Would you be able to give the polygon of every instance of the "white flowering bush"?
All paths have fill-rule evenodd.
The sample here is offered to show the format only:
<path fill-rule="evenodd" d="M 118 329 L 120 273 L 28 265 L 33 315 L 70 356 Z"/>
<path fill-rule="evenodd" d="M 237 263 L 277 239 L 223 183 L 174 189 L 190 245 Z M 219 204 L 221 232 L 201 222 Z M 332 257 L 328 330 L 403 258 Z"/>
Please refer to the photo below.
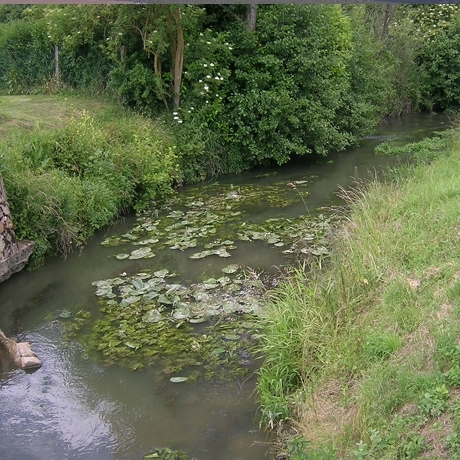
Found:
<path fill-rule="evenodd" d="M 194 119 L 195 123 L 207 124 L 217 119 L 224 108 L 227 100 L 228 84 L 231 73 L 229 68 L 233 60 L 231 43 L 229 43 L 227 35 L 222 33 L 218 34 L 210 30 L 205 30 L 189 38 L 186 47 L 182 93 L 183 103 L 181 109 L 181 120 L 189 120 Z"/>
<path fill-rule="evenodd" d="M 435 4 L 431 5 L 423 5 L 413 6 L 408 8 L 409 12 L 408 16 L 412 21 L 414 25 L 414 30 L 417 37 L 419 39 L 423 42 L 430 42 L 436 39 L 437 36 L 448 31 L 459 16 L 460 12 L 460 5 L 454 4 Z"/>

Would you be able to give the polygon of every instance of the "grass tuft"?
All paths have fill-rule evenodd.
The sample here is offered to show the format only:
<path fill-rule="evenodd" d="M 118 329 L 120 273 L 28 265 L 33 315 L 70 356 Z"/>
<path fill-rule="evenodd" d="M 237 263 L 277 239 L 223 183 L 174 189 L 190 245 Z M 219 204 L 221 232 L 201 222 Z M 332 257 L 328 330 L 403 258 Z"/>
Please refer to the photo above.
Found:
<path fill-rule="evenodd" d="M 328 260 L 316 267 L 299 267 L 270 298 L 262 350 L 265 360 L 260 370 L 258 390 L 262 424 L 282 431 L 284 426 L 295 426 L 295 444 L 303 452 L 286 458 L 317 458 L 321 451 L 342 459 L 460 458 L 458 399 L 460 386 L 460 129 L 440 139 L 423 141 L 420 145 L 413 144 L 406 149 L 419 153 L 423 160 L 403 169 L 400 176 L 393 170 L 386 182 L 373 181 L 361 182 L 352 190 L 340 192 L 347 202 L 345 219 Z M 287 452 L 292 434 L 281 434 L 280 451 Z"/>

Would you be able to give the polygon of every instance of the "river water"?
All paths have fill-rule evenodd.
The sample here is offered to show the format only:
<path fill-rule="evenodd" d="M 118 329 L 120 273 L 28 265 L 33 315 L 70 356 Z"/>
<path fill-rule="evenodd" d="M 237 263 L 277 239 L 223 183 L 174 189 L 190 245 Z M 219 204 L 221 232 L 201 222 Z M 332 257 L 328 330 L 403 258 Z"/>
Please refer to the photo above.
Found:
<path fill-rule="evenodd" d="M 135 216 L 127 216 L 123 221 L 97 234 L 81 252 L 77 251 L 65 259 L 58 257 L 49 260 L 36 271 L 18 273 L 0 285 L 0 326 L 6 334 L 31 343 L 33 349 L 43 362 L 43 366 L 34 372 L 12 371 L 0 375 L 0 460 L 51 460 L 74 459 L 103 460 L 136 460 L 158 448 L 181 450 L 198 460 L 260 460 L 268 458 L 270 436 L 258 429 L 255 396 L 257 362 L 248 363 L 248 376 L 224 381 L 200 379 L 179 384 L 173 383 L 154 366 L 135 371 L 116 365 L 107 366 L 84 356 L 82 345 L 75 341 L 63 343 L 62 328 L 57 313 L 64 309 L 75 312 L 82 308 L 97 310 L 98 306 L 92 281 L 116 277 L 121 271 L 133 273 L 148 266 L 154 270 L 167 267 L 189 283 L 207 276 L 214 276 L 228 261 L 213 257 L 191 261 L 189 251 L 177 251 L 144 261 L 120 260 L 113 258 L 121 249 L 100 245 L 105 238 L 129 231 L 135 223 Z M 276 183 L 308 182 L 303 200 L 293 190 L 290 205 L 283 207 L 271 207 L 257 201 L 247 207 L 245 220 L 262 221 L 274 217 L 291 218 L 340 201 L 335 195 L 339 186 L 348 187 L 356 177 L 368 177 L 369 171 L 381 169 L 398 161 L 394 158 L 375 156 L 372 151 L 376 145 L 387 140 L 398 143 L 410 142 L 448 127 L 448 119 L 440 115 L 416 115 L 390 121 L 380 126 L 377 134 L 364 140 L 360 147 L 332 155 L 327 160 L 315 161 L 307 159 L 279 168 L 223 177 L 212 188 L 215 195 L 221 187 L 239 188 L 248 184 L 261 190 Z M 281 251 L 271 251 L 263 241 L 241 244 L 232 254 L 232 263 L 267 271 L 287 263 Z M 192 193 L 207 184 L 185 189 L 178 193 Z"/>

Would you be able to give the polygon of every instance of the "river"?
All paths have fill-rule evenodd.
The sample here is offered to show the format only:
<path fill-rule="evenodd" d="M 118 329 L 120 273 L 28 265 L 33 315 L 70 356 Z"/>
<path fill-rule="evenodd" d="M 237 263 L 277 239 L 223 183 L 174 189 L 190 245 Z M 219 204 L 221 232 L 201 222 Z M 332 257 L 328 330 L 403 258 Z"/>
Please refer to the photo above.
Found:
<path fill-rule="evenodd" d="M 170 381 L 170 375 L 155 365 L 134 371 L 117 364 L 108 365 L 87 357 L 79 340 L 63 341 L 62 311 L 74 314 L 83 308 L 97 315 L 98 305 L 93 282 L 131 274 L 147 269 L 156 270 L 167 269 L 178 274 L 179 280 L 190 284 L 219 274 L 230 261 L 215 256 L 194 260 L 189 258 L 194 248 L 178 251 L 162 251 L 155 258 L 119 260 L 115 257 L 124 247 L 101 245 L 108 237 L 124 234 L 137 225 L 135 216 L 127 216 L 122 221 L 96 234 L 82 251 L 76 251 L 65 258 L 55 256 L 34 272 L 22 271 L 0 285 L 0 326 L 6 334 L 30 343 L 44 365 L 34 372 L 12 371 L 0 375 L 0 460 L 55 460 L 70 459 L 107 460 L 137 460 L 157 448 L 180 450 L 199 460 L 262 460 L 268 457 L 270 436 L 258 429 L 255 395 L 257 360 L 245 364 L 247 372 L 246 377 L 227 379 L 197 379 L 178 384 Z M 355 177 L 368 177 L 369 172 L 395 163 L 398 159 L 373 155 L 373 147 L 386 140 L 401 143 L 414 141 L 448 126 L 448 119 L 440 115 L 414 115 L 382 123 L 376 135 L 365 139 L 360 147 L 335 154 L 322 161 L 304 160 L 278 168 L 223 177 L 216 183 L 185 188 L 177 194 L 207 193 L 216 198 L 223 191 L 234 193 L 254 193 L 253 200 L 246 204 L 241 220 L 248 224 L 275 218 L 290 219 L 306 213 L 317 214 L 319 208 L 339 203 L 336 193 L 339 186 L 350 187 Z M 287 263 L 286 256 L 263 241 L 239 242 L 231 253 L 230 263 L 260 271 L 270 271 Z M 286 190 L 286 206 L 271 206 L 266 200 L 268 193 Z M 231 231 L 234 221 L 219 231 Z M 289 184 L 300 184 L 291 191 Z"/>

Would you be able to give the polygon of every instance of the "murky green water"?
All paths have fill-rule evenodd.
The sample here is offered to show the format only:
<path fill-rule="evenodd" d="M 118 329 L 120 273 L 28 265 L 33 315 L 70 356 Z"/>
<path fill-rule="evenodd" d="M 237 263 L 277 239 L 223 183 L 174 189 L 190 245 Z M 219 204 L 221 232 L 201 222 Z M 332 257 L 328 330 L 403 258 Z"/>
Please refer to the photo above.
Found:
<path fill-rule="evenodd" d="M 274 246 L 281 239 L 246 241 L 235 239 L 234 248 L 228 249 L 229 257 L 209 256 L 196 260 L 189 257 L 205 249 L 199 236 L 196 247 L 172 250 L 166 245 L 151 258 L 117 260 L 116 255 L 136 250 L 129 242 L 116 247 L 100 245 L 107 237 L 129 233 L 138 223 L 133 215 L 122 222 L 95 236 L 83 251 L 71 254 L 67 259 L 55 258 L 36 271 L 19 273 L 0 285 L 0 326 L 7 334 L 30 342 L 44 366 L 33 373 L 16 371 L 0 376 L 0 458 L 5 460 L 118 459 L 139 459 L 156 448 L 167 447 L 183 451 L 199 460 L 261 460 L 267 458 L 269 438 L 258 429 L 254 392 L 258 362 L 245 362 L 246 376 L 225 381 L 200 378 L 177 384 L 170 381 L 163 362 L 134 372 L 120 365 L 107 366 L 85 356 L 82 345 L 75 341 L 67 343 L 63 340 L 63 319 L 58 316 L 65 310 L 74 314 L 80 310 L 91 311 L 94 319 L 99 309 L 93 281 L 133 276 L 142 271 L 167 269 L 177 274 L 174 282 L 187 286 L 222 276 L 222 269 L 232 263 L 259 271 L 274 271 L 288 262 L 289 256 L 283 253 L 290 245 Z M 293 219 L 309 213 L 318 215 L 317 208 L 339 202 L 335 194 L 339 186 L 348 187 L 355 177 L 367 176 L 369 171 L 394 163 L 395 159 L 373 156 L 372 148 L 388 138 L 401 143 L 420 139 L 434 130 L 444 129 L 449 120 L 439 116 L 414 116 L 391 121 L 380 128 L 379 134 L 364 141 L 361 147 L 331 156 L 331 162 L 308 160 L 273 170 L 266 170 L 221 178 L 218 184 L 206 184 L 181 191 L 180 196 L 199 196 L 207 201 L 218 197 L 216 206 L 235 202 L 222 199 L 230 193 L 253 197 L 228 210 L 238 214 L 218 225 L 212 241 L 237 237 L 253 226 L 265 227 L 267 219 Z M 273 196 L 287 204 L 284 208 L 277 206 Z M 164 219 L 170 211 L 160 211 L 159 220 Z"/>

